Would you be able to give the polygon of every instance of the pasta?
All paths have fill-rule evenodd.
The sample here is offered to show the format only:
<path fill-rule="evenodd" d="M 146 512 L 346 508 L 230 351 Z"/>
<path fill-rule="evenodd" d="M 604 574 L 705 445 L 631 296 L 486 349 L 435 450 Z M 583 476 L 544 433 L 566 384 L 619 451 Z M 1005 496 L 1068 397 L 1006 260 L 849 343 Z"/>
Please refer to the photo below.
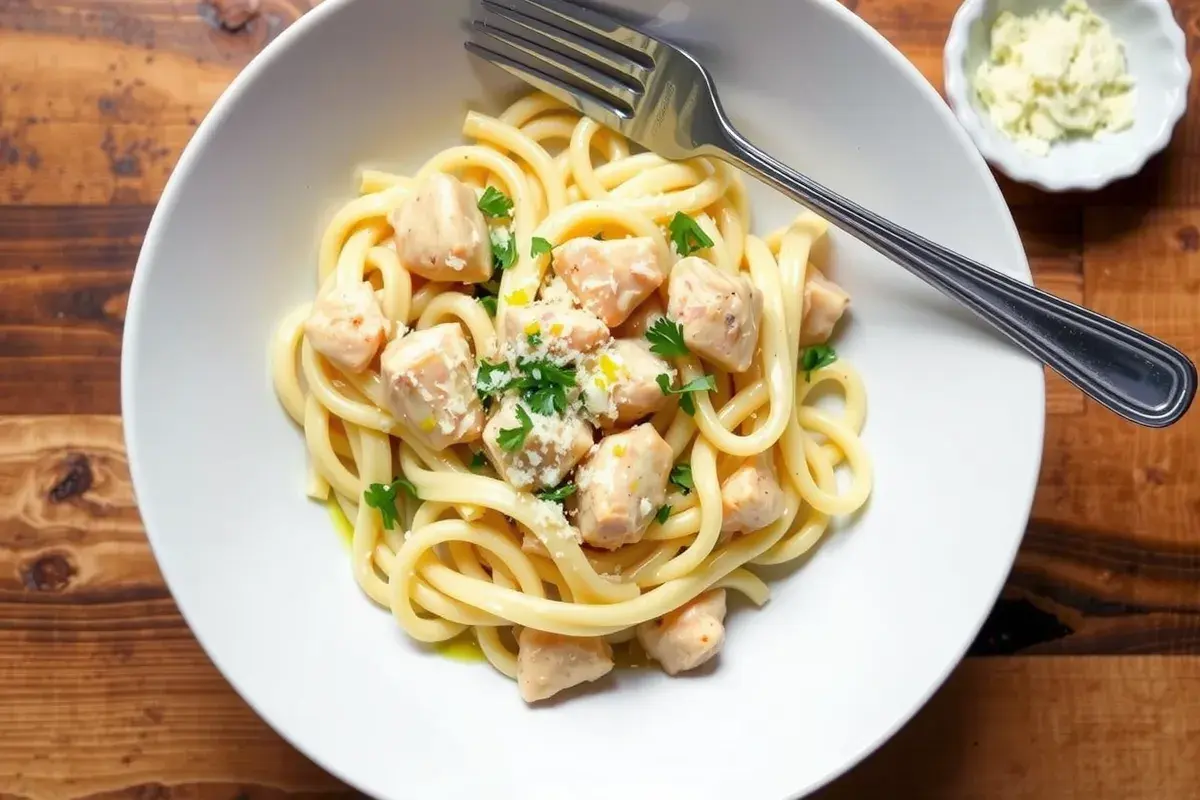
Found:
<path fill-rule="evenodd" d="M 364 169 L 358 196 L 336 212 L 319 245 L 316 300 L 285 315 L 271 344 L 273 383 L 285 412 L 302 428 L 309 455 L 307 496 L 336 505 L 352 524 L 351 567 L 359 586 L 415 640 L 431 644 L 471 635 L 494 668 L 519 682 L 527 702 L 597 678 L 613 668 L 613 648 L 642 648 L 672 674 L 708 661 L 724 641 L 725 591 L 734 590 L 761 607 L 770 591 L 754 568 L 795 561 L 819 543 L 832 517 L 862 508 L 872 488 L 871 460 L 860 438 L 866 415 L 866 390 L 856 370 L 823 342 L 850 298 L 821 272 L 816 249 L 827 223 L 809 212 L 763 239 L 752 234 L 749 202 L 739 175 L 724 163 L 699 157 L 679 164 L 631 148 L 622 137 L 540 93 L 518 101 L 496 118 L 470 112 L 462 128 L 470 143 L 438 152 L 411 177 Z M 838 413 L 812 402 L 819 387 L 834 388 L 843 400 Z"/>

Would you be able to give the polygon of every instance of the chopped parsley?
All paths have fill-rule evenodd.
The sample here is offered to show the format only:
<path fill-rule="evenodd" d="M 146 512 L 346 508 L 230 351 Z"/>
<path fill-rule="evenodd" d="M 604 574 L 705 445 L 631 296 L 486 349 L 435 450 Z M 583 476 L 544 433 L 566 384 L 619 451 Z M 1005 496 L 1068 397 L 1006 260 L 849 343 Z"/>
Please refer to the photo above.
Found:
<path fill-rule="evenodd" d="M 502 271 L 508 269 L 516 262 L 517 256 L 515 239 L 507 228 L 501 228 L 491 231 L 491 248 L 494 268 Z"/>
<path fill-rule="evenodd" d="M 678 464 L 673 467 L 669 477 L 669 481 L 679 487 L 685 495 L 689 494 L 695 488 L 694 485 L 690 464 Z"/>
<path fill-rule="evenodd" d="M 492 218 L 506 218 L 510 216 L 514 204 L 512 200 L 502 192 L 493 187 L 489 186 L 478 200 L 478 208 L 485 215 Z"/>
<path fill-rule="evenodd" d="M 686 355 L 690 352 L 685 342 L 682 326 L 664 315 L 656 320 L 646 332 L 645 337 L 651 344 L 651 351 L 660 356 L 668 358 Z"/>
<path fill-rule="evenodd" d="M 494 364 L 480 358 L 475 382 L 476 392 L 486 409 L 490 404 L 493 398 L 498 396 L 506 390 L 513 380 L 507 363 L 502 361 Z"/>
<path fill-rule="evenodd" d="M 670 516 L 672 509 L 673 508 L 669 505 L 664 504 L 657 509 L 655 516 L 656 522 L 661 525 L 666 523 Z"/>
<path fill-rule="evenodd" d="M 557 503 L 561 503 L 568 497 L 574 494 L 577 488 L 574 483 L 567 482 L 551 490 L 546 490 L 535 493 L 538 499 Z"/>
<path fill-rule="evenodd" d="M 519 422 L 519 427 L 500 430 L 497 439 L 498 446 L 508 453 L 521 448 L 532 428 L 532 421 L 529 415 L 519 403 L 514 409 Z"/>
<path fill-rule="evenodd" d="M 531 241 L 531 257 L 537 257 L 543 254 L 548 254 L 552 252 L 553 246 L 551 242 L 541 237 L 533 237 Z"/>
<path fill-rule="evenodd" d="M 517 363 L 522 374 L 511 384 L 520 391 L 522 398 L 534 412 L 546 416 L 565 413 L 567 406 L 567 396 L 566 391 L 576 385 L 576 371 L 559 366 L 547 360 L 523 359 Z"/>
<path fill-rule="evenodd" d="M 487 463 L 486 457 L 482 451 L 474 451 L 468 468 L 474 471 L 478 471 L 485 467 Z"/>
<path fill-rule="evenodd" d="M 831 346 L 820 344 L 802 349 L 800 356 L 800 366 L 805 372 L 805 381 L 810 382 L 812 372 L 834 363 L 837 359 L 837 354 Z"/>
<path fill-rule="evenodd" d="M 533 333 L 527 335 L 526 339 L 527 343 L 530 348 L 536 348 L 540 346 L 542 342 L 542 338 L 540 333 Z"/>
<path fill-rule="evenodd" d="M 398 521 L 399 516 L 396 506 L 396 498 L 398 490 L 403 489 L 415 499 L 419 499 L 415 485 L 403 478 L 398 478 L 389 485 L 376 483 L 370 484 L 363 494 L 364 500 L 369 507 L 377 509 L 380 514 L 383 527 L 387 530 L 391 530 Z"/>
<path fill-rule="evenodd" d="M 695 415 L 695 405 L 690 393 L 715 390 L 716 384 L 714 376 L 706 375 L 691 381 L 677 389 L 670 387 L 671 379 L 667 373 L 657 375 L 656 382 L 664 395 L 680 395 L 680 408 L 691 417 Z"/>
<path fill-rule="evenodd" d="M 714 242 L 703 230 L 693 218 L 682 212 L 677 212 L 668 225 L 669 234 L 677 252 L 682 257 L 686 257 L 699 250 L 714 247 Z"/>
<path fill-rule="evenodd" d="M 498 280 L 490 280 L 486 282 L 475 284 L 473 290 L 475 298 L 489 315 L 493 317 L 496 315 L 499 290 L 500 286 Z"/>

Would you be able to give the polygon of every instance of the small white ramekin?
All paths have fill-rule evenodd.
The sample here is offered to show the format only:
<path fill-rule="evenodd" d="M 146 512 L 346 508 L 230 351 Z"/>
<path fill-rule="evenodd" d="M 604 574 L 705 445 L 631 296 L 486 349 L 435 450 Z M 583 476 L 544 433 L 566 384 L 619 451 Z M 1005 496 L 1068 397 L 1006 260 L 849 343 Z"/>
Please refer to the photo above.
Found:
<path fill-rule="evenodd" d="M 1134 175 L 1171 140 L 1172 131 L 1185 112 L 1191 71 L 1187 57 L 1185 35 L 1174 19 L 1168 0 L 1088 0 L 1094 12 L 1109 21 L 1115 35 L 1125 43 L 1129 71 L 1136 82 L 1135 120 L 1131 129 L 1089 140 L 1082 139 L 1056 143 L 1047 156 L 1036 156 L 1022 150 L 992 124 L 971 86 L 971 77 L 980 63 L 988 58 L 990 29 L 997 16 L 1005 9 L 1023 17 L 1039 8 L 1059 8 L 1063 0 L 966 0 L 955 15 L 944 51 L 945 91 L 949 104 L 985 159 L 1009 178 L 1053 192 L 1097 189 L 1111 182 Z"/>

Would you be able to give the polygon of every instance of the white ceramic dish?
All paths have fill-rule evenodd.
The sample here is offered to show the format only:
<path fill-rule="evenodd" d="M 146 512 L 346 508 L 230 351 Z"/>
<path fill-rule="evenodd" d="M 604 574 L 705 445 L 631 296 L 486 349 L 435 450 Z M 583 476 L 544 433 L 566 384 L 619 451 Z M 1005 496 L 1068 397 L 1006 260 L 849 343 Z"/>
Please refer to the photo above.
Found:
<path fill-rule="evenodd" d="M 1185 112 L 1191 72 L 1183 32 L 1176 23 L 1168 0 L 1088 0 L 1094 12 L 1109 21 L 1115 35 L 1124 41 L 1129 72 L 1136 81 L 1137 93 L 1134 125 L 1125 131 L 1093 140 L 1078 140 L 1054 145 L 1046 157 L 1035 156 L 1021 150 L 989 121 L 970 84 L 977 66 L 988 58 L 990 26 L 1005 9 L 1023 17 L 1040 8 L 1060 8 L 1063 0 L 966 0 L 955 15 L 944 50 L 944 81 L 947 100 L 985 159 L 1010 178 L 1050 191 L 1093 190 L 1139 172 L 1148 160 L 1167 146 L 1174 128 Z"/>
<path fill-rule="evenodd" d="M 272 726 L 326 768 L 376 797 L 545 799 L 630 797 L 771 800 L 808 792 L 849 768 L 903 724 L 943 681 L 973 639 L 1009 570 L 1027 518 L 1040 459 L 1043 418 L 1043 370 L 907 274 L 846 237 L 834 236 L 835 275 L 854 293 L 853 319 L 838 340 L 866 377 L 871 403 L 865 438 L 876 460 L 876 493 L 862 518 L 841 523 L 803 567 L 774 582 L 774 598 L 762 611 L 735 610 L 720 663 L 696 677 L 673 679 L 651 670 L 622 672 L 602 690 L 533 710 L 487 665 L 458 663 L 422 650 L 361 594 L 324 509 L 303 498 L 304 443 L 275 400 L 268 375 L 267 343 L 281 314 L 314 293 L 316 239 L 334 204 L 352 195 L 357 166 L 410 168 L 454 141 L 466 107 L 498 109 L 520 89 L 461 49 L 467 0 L 327 0 L 267 48 L 235 81 L 201 126 L 172 177 L 145 240 L 129 304 L 122 377 L 127 446 L 141 512 L 162 570 L 194 633 L 232 684 Z M 748 6 L 717 0 L 636 3 L 672 36 L 701 43 L 732 115 L 761 146 L 898 222 L 1027 281 L 1030 275 L 1013 222 L 986 166 L 929 84 L 882 38 L 832 0 L 764 0 Z M 763 230 L 792 216 L 796 207 L 757 184 L 751 189 Z"/>

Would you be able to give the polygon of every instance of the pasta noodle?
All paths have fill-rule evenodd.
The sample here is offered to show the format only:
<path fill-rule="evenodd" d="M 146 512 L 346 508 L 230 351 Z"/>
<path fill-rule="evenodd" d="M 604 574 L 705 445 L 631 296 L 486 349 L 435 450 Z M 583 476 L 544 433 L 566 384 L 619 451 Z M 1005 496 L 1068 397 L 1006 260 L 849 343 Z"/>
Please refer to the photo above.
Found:
<path fill-rule="evenodd" d="M 449 323 L 460 326 L 479 361 L 502 359 L 511 345 L 497 319 L 548 291 L 553 256 L 534 247 L 539 239 L 557 245 L 577 237 L 641 238 L 668 273 L 681 257 L 668 229 L 680 213 L 692 219 L 706 244 L 695 253 L 732 278 L 747 279 L 762 298 L 761 321 L 751 367 L 738 373 L 693 352 L 673 356 L 680 383 L 712 381 L 708 391 L 695 391 L 646 417 L 668 447 L 677 471 L 690 467 L 690 481 L 673 479 L 670 494 L 633 541 L 608 550 L 582 541 L 570 520 L 576 511 L 516 487 L 466 443 L 438 449 L 389 404 L 379 359 L 356 373 L 323 356 L 304 333 L 312 304 L 286 314 L 271 343 L 273 385 L 287 414 L 303 429 L 310 462 L 306 494 L 339 507 L 353 524 L 351 572 L 369 598 L 388 609 L 407 634 L 420 642 L 443 642 L 468 632 L 497 671 L 516 679 L 522 667 L 515 636 L 522 629 L 593 641 L 603 647 L 637 647 L 637 626 L 666 618 L 717 590 L 734 590 L 761 607 L 770 593 L 754 568 L 798 560 L 819 542 L 833 516 L 851 514 L 865 504 L 872 487 L 872 462 L 860 438 L 866 416 L 865 384 L 849 362 L 828 350 L 815 366 L 802 343 L 816 245 L 826 233 L 826 222 L 809 213 L 764 239 L 750 233 L 749 202 L 739 175 L 723 163 L 701 157 L 677 163 L 631 149 L 623 138 L 541 93 L 519 100 L 496 119 L 471 111 L 462 128 L 470 143 L 438 152 L 411 177 L 364 170 L 357 197 L 337 211 L 321 239 L 316 274 L 319 298 L 368 283 L 396 336 Z M 474 286 L 424 278 L 406 269 L 392 239 L 391 213 L 435 172 L 455 175 L 480 195 L 490 188 L 508 198 L 514 259 L 493 284 L 495 314 L 477 299 Z M 741 464 L 766 463 L 778 474 L 778 505 L 773 520 L 760 529 L 727 534 L 724 486 Z M 413 492 L 395 491 L 396 515 L 393 525 L 365 495 L 373 487 L 410 486 Z M 836 413 L 813 403 L 818 388 L 834 388 L 844 400 Z M 657 302 L 668 300 L 667 281 L 661 282 Z"/>

